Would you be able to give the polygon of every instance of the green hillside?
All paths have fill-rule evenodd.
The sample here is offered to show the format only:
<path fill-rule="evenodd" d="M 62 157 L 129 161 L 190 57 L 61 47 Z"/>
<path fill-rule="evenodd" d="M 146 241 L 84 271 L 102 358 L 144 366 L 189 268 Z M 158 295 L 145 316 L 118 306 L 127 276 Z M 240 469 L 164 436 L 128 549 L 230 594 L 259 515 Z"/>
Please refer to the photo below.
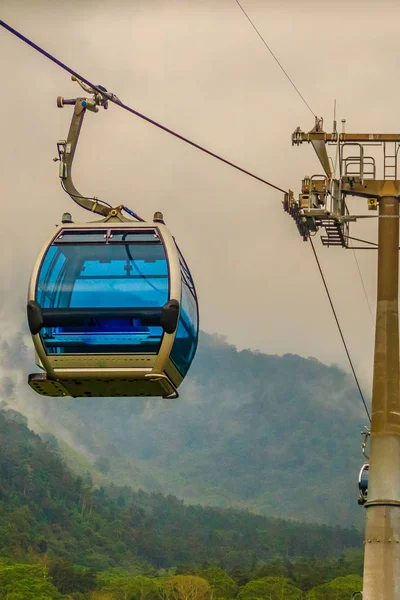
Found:
<path fill-rule="evenodd" d="M 259 472 L 259 485 L 253 484 L 255 492 L 275 499 L 272 512 L 281 514 L 277 492 L 286 485 L 296 493 L 307 470 L 287 455 L 300 444 L 310 446 L 308 438 L 286 435 L 278 436 L 293 392 L 315 420 L 306 427 L 306 412 L 299 424 L 307 435 L 319 421 L 339 421 L 333 426 L 342 434 L 334 452 L 327 442 L 320 453 L 321 463 L 315 479 L 322 478 L 328 459 L 346 461 L 345 449 L 338 447 L 358 420 L 357 412 L 349 410 L 355 397 L 344 372 L 297 357 L 267 357 L 249 352 L 241 353 L 214 338 L 204 337 L 191 379 L 185 384 L 181 400 L 176 402 L 127 400 L 77 401 L 42 400 L 17 382 L 27 365 L 27 353 L 21 338 L 3 348 L 7 375 L 0 380 L 1 397 L 8 399 L 0 408 L 0 599 L 31 600 L 186 600 L 187 590 L 196 590 L 199 599 L 279 600 L 283 597 L 308 600 L 330 596 L 344 600 L 361 587 L 362 545 L 360 532 L 353 528 L 309 524 L 252 514 L 244 510 L 215 508 L 186 504 L 175 496 L 211 497 L 216 504 L 245 504 L 252 499 L 250 485 Z M 304 498 L 323 515 L 340 505 L 333 497 L 322 507 L 312 503 L 314 494 L 309 477 L 309 493 Z M 277 481 L 267 490 L 263 478 L 271 467 L 271 451 L 276 461 Z M 23 406 L 35 428 L 46 432 L 40 437 L 27 428 L 28 419 L 10 407 Z M 298 383 L 298 390 L 285 379 L 285 360 L 293 363 L 291 370 Z M 332 470 L 332 480 L 322 488 L 328 495 L 339 479 Z M 136 489 L 115 486 L 113 479 L 132 483 Z M 172 490 L 169 495 L 138 490 L 141 486 L 149 490 Z M 287 399 L 279 389 L 279 379 L 287 386 Z M 303 451 L 305 467 L 314 461 Z M 328 396 L 314 392 L 321 386 L 328 391 Z M 251 454 L 265 444 L 261 457 Z M 261 384 L 260 371 L 269 377 Z M 256 395 L 252 394 L 255 381 L 259 387 Z M 296 496 L 289 499 L 296 510 Z M 330 404 L 334 389 L 336 405 Z M 294 419 L 302 411 L 293 409 Z M 320 443 L 320 431 L 313 443 Z M 240 376 L 239 364 L 246 366 Z M 351 508 L 355 500 L 350 490 Z"/>
<path fill-rule="evenodd" d="M 247 350 L 238 351 L 219 337 L 202 334 L 197 355 L 188 379 L 181 388 L 181 398 L 175 401 L 128 399 L 79 399 L 62 402 L 35 398 L 35 406 L 41 406 L 41 428 L 50 430 L 83 453 L 94 472 L 103 481 L 177 496 L 189 502 L 225 507 L 245 508 L 263 514 L 323 523 L 362 524 L 364 515 L 357 503 L 357 474 L 363 459 L 360 450 L 360 432 L 366 421 L 351 377 L 338 367 L 325 365 L 312 358 L 306 359 L 295 355 L 273 356 Z"/>
<path fill-rule="evenodd" d="M 209 563 L 222 563 L 231 568 L 237 565 L 245 568 L 281 557 L 314 556 L 324 557 L 340 555 L 346 548 L 361 547 L 361 535 L 357 530 L 304 524 L 259 516 L 235 510 L 212 509 L 199 506 L 188 506 L 173 496 L 166 497 L 114 486 L 95 488 L 89 476 L 85 479 L 73 475 L 61 460 L 56 445 L 43 442 L 39 436 L 28 429 L 23 417 L 16 412 L 3 409 L 0 413 L 0 560 L 21 561 L 44 555 L 99 570 L 115 567 L 142 568 L 146 565 L 161 569 L 179 565 L 194 566 Z"/>

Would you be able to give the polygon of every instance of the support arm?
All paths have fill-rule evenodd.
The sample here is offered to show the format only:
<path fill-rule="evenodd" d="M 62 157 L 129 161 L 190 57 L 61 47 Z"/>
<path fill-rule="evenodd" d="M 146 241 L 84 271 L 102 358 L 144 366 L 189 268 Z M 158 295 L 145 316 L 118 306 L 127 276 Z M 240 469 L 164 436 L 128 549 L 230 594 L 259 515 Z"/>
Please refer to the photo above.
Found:
<path fill-rule="evenodd" d="M 59 175 L 64 189 L 69 194 L 73 201 L 83 208 L 90 211 L 105 217 L 109 215 L 111 208 L 98 202 L 94 199 L 85 197 L 81 195 L 74 185 L 72 179 L 72 165 L 85 113 L 87 109 L 97 113 L 99 104 L 103 104 L 102 101 L 95 97 L 91 99 L 87 98 L 80 98 L 69 100 L 59 97 L 57 99 L 57 104 L 60 109 L 68 104 L 74 106 L 74 110 L 68 135 L 67 140 L 57 143 L 60 163 Z"/>

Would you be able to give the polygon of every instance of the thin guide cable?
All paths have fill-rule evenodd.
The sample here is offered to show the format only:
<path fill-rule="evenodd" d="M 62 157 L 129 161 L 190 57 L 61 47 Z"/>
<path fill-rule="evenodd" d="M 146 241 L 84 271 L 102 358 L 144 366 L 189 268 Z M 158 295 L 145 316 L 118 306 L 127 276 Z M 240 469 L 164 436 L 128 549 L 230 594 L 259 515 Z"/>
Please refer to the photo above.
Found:
<path fill-rule="evenodd" d="M 144 120 L 167 133 L 218 160 L 260 182 L 282 193 L 286 193 L 288 191 L 264 179 L 215 153 L 156 121 L 123 103 L 117 96 L 94 84 L 62 62 L 28 38 L 13 28 L 2 20 L 0 20 L 0 25 L 11 33 L 66 71 L 89 86 L 104 97 L 118 106 Z"/>
<path fill-rule="evenodd" d="M 366 301 L 373 325 L 375 325 L 375 321 L 371 307 L 366 289 L 364 281 L 357 256 L 352 244 L 351 240 L 350 243 L 350 247 L 352 251 L 355 261 L 360 279 Z"/>
<path fill-rule="evenodd" d="M 315 113 L 304 97 L 301 93 L 296 85 L 282 65 L 281 63 L 268 44 L 260 32 L 257 28 L 252 20 L 239 1 L 240 0 L 235 0 L 237 4 L 259 37 L 274 59 L 293 87 L 297 93 L 309 110 L 314 117 L 316 117 Z"/>
<path fill-rule="evenodd" d="M 338 329 L 352 372 L 362 401 L 369 420 L 370 422 L 371 419 L 368 408 L 363 395 L 347 345 L 333 303 L 316 251 L 311 235 L 309 238 L 314 255 L 325 289 Z M 235 0 L 237 4 L 240 8 L 259 37 L 298 94 L 301 99 L 315 118 L 315 112 L 314 112 L 284 68 L 253 22 L 250 17 L 244 9 L 239 0 Z M 366 293 L 361 273 L 356 259 L 365 295 Z M 372 317 L 372 314 L 367 297 L 368 306 Z M 353 253 L 355 257 L 355 253 L 353 249 Z"/>
<path fill-rule="evenodd" d="M 309 238 L 312 250 L 319 270 L 323 283 L 331 308 L 346 354 L 353 374 L 354 379 L 356 384 L 369 421 L 371 421 L 371 417 L 356 373 L 340 324 L 326 281 L 325 277 L 323 273 L 322 268 L 315 249 L 312 237 Z"/>

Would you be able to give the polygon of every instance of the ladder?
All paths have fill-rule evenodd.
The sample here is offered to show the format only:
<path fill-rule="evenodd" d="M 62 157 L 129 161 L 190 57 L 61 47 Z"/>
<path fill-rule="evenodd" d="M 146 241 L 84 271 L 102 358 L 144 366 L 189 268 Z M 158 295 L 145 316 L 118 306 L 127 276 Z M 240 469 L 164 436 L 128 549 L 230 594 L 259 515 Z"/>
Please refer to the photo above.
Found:
<path fill-rule="evenodd" d="M 334 219 L 321 219 L 320 226 L 325 228 L 326 236 L 321 235 L 321 241 L 323 245 L 328 247 L 332 246 L 336 246 L 347 247 L 347 237 L 346 233 L 344 229 L 345 226 L 338 221 Z"/>
<path fill-rule="evenodd" d="M 383 142 L 384 152 L 384 179 L 386 180 L 390 179 L 395 181 L 397 178 L 397 150 L 398 150 L 396 142 Z"/>

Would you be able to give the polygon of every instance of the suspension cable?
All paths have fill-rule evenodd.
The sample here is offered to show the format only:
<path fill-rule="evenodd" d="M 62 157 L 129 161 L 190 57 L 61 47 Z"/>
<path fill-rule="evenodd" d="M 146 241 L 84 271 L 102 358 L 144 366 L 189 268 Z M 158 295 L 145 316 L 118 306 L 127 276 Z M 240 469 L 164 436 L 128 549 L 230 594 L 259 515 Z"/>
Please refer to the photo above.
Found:
<path fill-rule="evenodd" d="M 101 87 L 92 83 L 87 79 L 72 69 L 28 38 L 13 28 L 2 20 L 0 20 L 0 25 L 64 70 L 83 82 L 108 100 L 158 128 L 173 136 L 235 169 L 282 193 L 288 192 L 280 187 L 264 179 L 215 153 L 156 121 L 123 103 L 118 97 Z"/>
<path fill-rule="evenodd" d="M 371 318 L 372 324 L 375 325 L 375 322 L 368 296 L 364 280 L 356 253 L 351 241 L 350 242 L 350 247 L 352 251 L 355 261 L 362 286 L 365 298 Z"/>
<path fill-rule="evenodd" d="M 371 417 L 356 373 L 342 330 L 336 311 L 334 307 L 333 303 L 321 265 L 313 243 L 312 237 L 309 237 L 312 249 L 323 283 L 333 314 L 343 345 L 345 351 L 353 374 L 354 379 L 356 383 L 357 387 L 369 421 L 371 421 Z"/>
<path fill-rule="evenodd" d="M 357 387 L 366 412 L 369 420 L 371 420 L 368 408 L 357 376 L 355 370 L 342 330 L 326 281 L 324 274 L 313 243 L 312 237 L 310 235 L 309 238 L 314 255 L 326 292 L 332 311 L 350 366 Z M 295 89 L 302 100 L 313 115 L 315 116 L 314 112 L 290 77 L 257 28 L 238 0 L 235 0 L 238 5 L 264 44 L 279 66 Z M 359 270 L 361 279 L 365 293 L 366 293 L 360 270 Z M 368 304 L 372 317 L 372 314 L 369 303 Z M 357 258 L 356 261 L 358 266 Z"/>
<path fill-rule="evenodd" d="M 116 96 L 106 90 L 101 86 L 95 85 L 80 74 L 72 69 L 25 36 L 0 19 L 0 25 L 14 35 L 67 72 L 86 84 L 96 92 L 115 104 L 171 135 L 207 154 L 266 185 L 283 193 L 287 193 L 287 191 L 281 188 L 226 159 L 154 120 L 148 117 L 125 104 Z M 311 245 L 325 288 L 346 353 L 349 363 L 369 420 L 371 420 L 367 406 L 349 353 L 331 297 L 311 237 L 310 238 Z M 240 4 L 238 0 L 236 1 L 270 52 L 300 96 L 315 117 L 314 113 L 289 76 L 282 66 L 279 61 L 249 18 Z"/>
<path fill-rule="evenodd" d="M 241 4 L 239 0 L 235 0 L 237 4 L 240 8 L 259 37 L 272 56 L 295 90 L 314 117 L 316 117 L 316 115 L 309 104 L 301 93 L 296 85 L 282 65 L 281 63 L 264 38 L 253 22 L 250 17 Z"/>

